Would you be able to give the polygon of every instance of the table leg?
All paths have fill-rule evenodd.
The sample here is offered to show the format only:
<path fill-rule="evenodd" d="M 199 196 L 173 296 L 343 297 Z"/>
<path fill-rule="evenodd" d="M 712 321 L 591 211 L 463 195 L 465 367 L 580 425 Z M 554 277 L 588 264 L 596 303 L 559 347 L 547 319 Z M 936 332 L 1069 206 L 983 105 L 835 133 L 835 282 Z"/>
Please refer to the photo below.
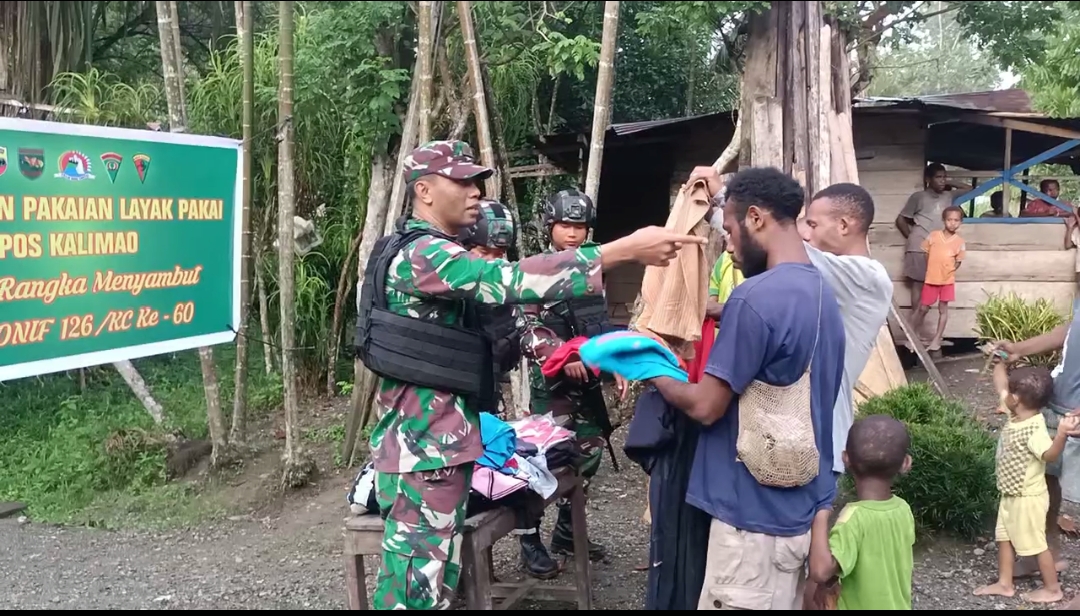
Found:
<path fill-rule="evenodd" d="M 346 555 L 346 575 L 348 610 L 370 610 L 367 596 L 364 563 L 362 555 Z"/>
<path fill-rule="evenodd" d="M 574 540 L 575 580 L 577 590 L 579 610 L 592 610 L 591 577 L 585 498 L 583 487 L 583 479 L 579 476 L 577 484 L 570 492 L 571 509 Z"/>

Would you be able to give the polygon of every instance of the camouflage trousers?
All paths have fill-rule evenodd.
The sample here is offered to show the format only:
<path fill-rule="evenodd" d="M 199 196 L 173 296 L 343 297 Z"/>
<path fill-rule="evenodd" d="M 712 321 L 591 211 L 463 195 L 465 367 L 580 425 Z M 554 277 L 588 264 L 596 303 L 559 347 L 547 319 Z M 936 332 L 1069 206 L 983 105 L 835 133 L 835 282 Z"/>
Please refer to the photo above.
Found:
<path fill-rule="evenodd" d="M 457 587 L 461 569 L 461 528 L 464 522 L 473 466 L 469 464 L 439 470 L 398 474 L 378 473 L 376 477 L 376 498 L 385 518 L 382 561 L 373 598 L 374 610 L 444 610 L 449 608 L 451 594 Z"/>

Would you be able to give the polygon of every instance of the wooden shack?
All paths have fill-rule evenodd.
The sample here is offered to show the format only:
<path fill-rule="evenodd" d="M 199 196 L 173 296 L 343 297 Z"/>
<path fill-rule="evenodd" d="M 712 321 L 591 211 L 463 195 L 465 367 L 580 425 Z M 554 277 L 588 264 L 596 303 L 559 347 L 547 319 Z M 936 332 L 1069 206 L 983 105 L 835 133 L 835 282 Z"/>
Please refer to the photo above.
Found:
<path fill-rule="evenodd" d="M 910 292 L 902 277 L 904 239 L 894 222 L 911 194 L 924 189 L 923 174 L 928 162 L 943 163 L 950 171 L 950 179 L 975 188 L 954 190 L 954 203 L 971 213 L 975 199 L 1009 185 L 1066 208 L 1038 191 L 1039 177 L 1026 174 L 1034 164 L 1064 164 L 1080 174 L 1080 120 L 1052 120 L 1033 111 L 1028 96 L 1021 89 L 990 92 L 908 98 L 856 100 L 853 116 L 853 131 L 860 182 L 875 198 L 876 212 L 870 235 L 872 254 L 886 266 L 894 281 L 896 302 L 906 313 L 910 308 Z M 734 129 L 734 113 L 727 113 L 611 126 L 606 137 L 595 239 L 602 242 L 620 237 L 642 226 L 665 223 L 671 200 L 693 167 L 712 164 L 729 141 Z M 1077 285 L 1075 250 L 1063 247 L 1065 230 L 1062 218 L 1017 218 L 1023 200 L 1006 205 L 1012 216 L 1001 218 L 966 218 L 961 233 L 967 243 L 967 257 L 958 274 L 957 297 L 951 309 L 946 339 L 975 338 L 975 309 L 990 293 L 1015 292 L 1026 298 L 1049 298 L 1063 314 L 1069 312 Z M 587 151 L 587 140 L 576 134 L 558 134 L 541 138 L 536 147 L 562 172 L 578 174 Z M 641 282 L 642 269 L 629 266 L 608 273 L 605 283 L 613 320 L 626 323 Z M 1075 189 L 1074 177 L 1061 177 L 1064 195 Z M 928 330 L 937 317 L 933 312 L 925 325 Z"/>

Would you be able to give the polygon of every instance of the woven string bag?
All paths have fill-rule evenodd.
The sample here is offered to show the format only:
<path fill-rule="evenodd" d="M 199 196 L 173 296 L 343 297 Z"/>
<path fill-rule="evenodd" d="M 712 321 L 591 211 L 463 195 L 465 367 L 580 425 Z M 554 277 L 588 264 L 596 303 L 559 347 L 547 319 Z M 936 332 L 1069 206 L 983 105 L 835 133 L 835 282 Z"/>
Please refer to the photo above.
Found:
<path fill-rule="evenodd" d="M 821 327 L 821 295 L 823 288 L 819 287 L 818 323 L 811 358 L 803 375 L 794 383 L 788 386 L 775 386 L 755 379 L 739 398 L 739 429 L 737 441 L 738 458 L 758 482 L 765 486 L 779 488 L 793 488 L 805 486 L 819 475 L 820 454 L 817 448 L 811 410 L 811 369 Z"/>

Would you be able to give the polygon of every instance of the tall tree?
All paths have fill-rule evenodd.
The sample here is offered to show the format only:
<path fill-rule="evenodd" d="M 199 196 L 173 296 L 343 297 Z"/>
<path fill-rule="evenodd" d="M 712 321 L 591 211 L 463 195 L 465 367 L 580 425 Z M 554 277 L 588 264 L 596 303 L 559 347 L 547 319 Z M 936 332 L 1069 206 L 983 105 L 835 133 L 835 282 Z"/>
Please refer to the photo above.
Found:
<path fill-rule="evenodd" d="M 425 143 L 431 140 L 433 88 L 433 48 L 435 40 L 433 17 L 433 6 L 436 2 L 428 1 L 420 1 L 418 9 L 418 46 L 417 65 L 420 76 L 420 99 L 418 139 L 420 143 Z"/>
<path fill-rule="evenodd" d="M 468 74 L 473 96 L 473 109 L 476 122 L 477 138 L 481 164 L 492 169 L 496 168 L 489 112 L 483 84 L 483 77 L 472 11 L 471 2 L 464 0 L 457 2 L 457 10 L 465 51 Z M 499 194 L 499 180 L 497 173 L 485 180 L 485 193 L 493 197 Z"/>
<path fill-rule="evenodd" d="M 607 1 L 604 6 L 603 31 L 598 74 L 594 104 L 588 168 L 585 184 L 585 193 L 596 203 L 598 196 L 605 134 L 610 123 L 611 113 L 611 100 L 615 74 L 614 68 L 619 16 L 619 1 Z"/>
<path fill-rule="evenodd" d="M 242 230 L 241 305 L 239 329 L 237 339 L 232 423 L 229 438 L 230 442 L 237 446 L 246 440 L 247 389 L 248 373 L 248 327 L 250 318 L 252 261 L 251 248 L 251 221 L 250 217 L 252 194 L 252 130 L 254 99 L 254 62 L 253 9 L 249 0 L 238 0 L 234 2 L 237 15 L 237 28 L 243 66 L 242 105 L 243 160 L 242 199 Z"/>
<path fill-rule="evenodd" d="M 170 131 L 176 133 L 186 133 L 188 124 L 182 84 L 182 58 L 177 55 L 180 50 L 177 44 L 178 38 L 178 30 L 175 1 L 157 0 L 156 5 L 166 99 L 168 109 Z M 213 353 L 211 347 L 201 347 L 199 351 L 200 363 L 204 384 L 204 390 L 207 407 L 208 423 L 212 444 L 211 466 L 221 466 L 229 456 L 227 434 L 220 399 L 220 390 Z"/>
<path fill-rule="evenodd" d="M 1000 81 L 1000 73 L 995 59 L 978 47 L 957 21 L 955 12 L 945 12 L 945 2 L 934 2 L 936 15 L 925 20 L 912 34 L 912 41 L 878 50 L 876 64 L 872 67 L 873 77 L 867 92 L 873 96 L 898 97 L 980 91 L 993 89 Z"/>
<path fill-rule="evenodd" d="M 279 133 L 278 152 L 278 191 L 279 211 L 278 220 L 279 282 L 282 359 L 282 375 L 284 383 L 285 447 L 282 487 L 286 489 L 305 485 L 315 470 L 315 465 L 303 449 L 299 433 L 298 386 L 296 365 L 295 268 L 294 218 L 296 205 L 294 146 L 295 124 L 293 115 L 294 5 L 293 0 L 280 0 L 279 5 L 279 56 L 280 76 L 278 118 Z"/>

